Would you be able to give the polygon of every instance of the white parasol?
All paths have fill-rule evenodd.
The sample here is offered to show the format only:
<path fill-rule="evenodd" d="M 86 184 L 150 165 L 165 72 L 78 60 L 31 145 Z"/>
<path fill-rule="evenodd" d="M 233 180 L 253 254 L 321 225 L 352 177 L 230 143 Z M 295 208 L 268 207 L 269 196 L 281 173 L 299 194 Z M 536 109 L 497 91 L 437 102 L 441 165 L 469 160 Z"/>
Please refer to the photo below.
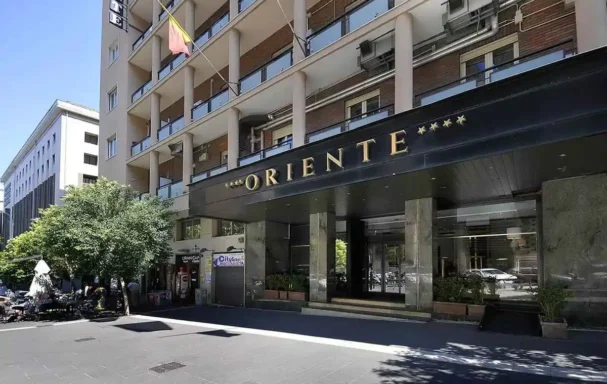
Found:
<path fill-rule="evenodd" d="M 44 260 L 40 260 L 37 264 L 34 270 L 35 271 L 35 275 L 29 289 L 27 296 L 36 297 L 42 294 L 47 292 L 52 287 L 52 283 L 48 274 L 50 272 L 50 268 Z"/>

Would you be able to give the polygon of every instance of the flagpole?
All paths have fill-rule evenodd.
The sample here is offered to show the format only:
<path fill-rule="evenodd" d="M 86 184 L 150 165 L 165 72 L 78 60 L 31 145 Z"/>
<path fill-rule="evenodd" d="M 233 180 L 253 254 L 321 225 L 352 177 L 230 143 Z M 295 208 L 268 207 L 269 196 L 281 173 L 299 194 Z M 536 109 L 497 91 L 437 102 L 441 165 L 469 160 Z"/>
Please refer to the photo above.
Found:
<path fill-rule="evenodd" d="M 193 38 L 183 29 L 179 23 L 164 5 L 160 0 L 157 0 L 161 7 L 167 14 L 170 20 L 173 20 L 176 25 L 185 36 L 189 39 L 193 46 L 206 60 L 219 77 L 223 80 L 233 93 L 234 95 L 238 95 L 238 92 L 235 92 L 231 85 L 231 83 L 225 79 L 213 64 L 208 57 L 204 54 L 200 48 L 195 42 Z"/>

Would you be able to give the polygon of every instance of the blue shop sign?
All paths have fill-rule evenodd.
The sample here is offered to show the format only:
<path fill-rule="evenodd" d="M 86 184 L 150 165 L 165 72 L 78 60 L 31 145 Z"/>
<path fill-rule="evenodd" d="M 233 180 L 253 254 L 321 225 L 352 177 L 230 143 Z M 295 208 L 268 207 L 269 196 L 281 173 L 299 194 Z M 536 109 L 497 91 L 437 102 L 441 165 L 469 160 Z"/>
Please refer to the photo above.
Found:
<path fill-rule="evenodd" d="M 244 267 L 244 253 L 223 253 L 219 254 L 213 254 L 213 267 Z"/>

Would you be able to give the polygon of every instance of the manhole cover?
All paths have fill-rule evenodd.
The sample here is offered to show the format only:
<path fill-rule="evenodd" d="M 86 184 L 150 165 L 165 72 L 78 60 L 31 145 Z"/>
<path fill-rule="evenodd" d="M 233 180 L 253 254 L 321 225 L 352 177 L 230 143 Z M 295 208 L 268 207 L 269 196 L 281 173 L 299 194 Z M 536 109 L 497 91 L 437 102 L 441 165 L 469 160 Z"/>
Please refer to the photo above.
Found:
<path fill-rule="evenodd" d="M 169 362 L 171 363 L 162 364 L 152 368 L 149 369 L 152 371 L 158 373 L 162 373 L 167 372 L 184 367 L 185 367 L 185 365 L 175 362 Z"/>
<path fill-rule="evenodd" d="M 87 337 L 89 338 L 85 338 L 73 340 L 76 342 L 82 342 L 94 340 L 96 339 L 92 337 Z"/>

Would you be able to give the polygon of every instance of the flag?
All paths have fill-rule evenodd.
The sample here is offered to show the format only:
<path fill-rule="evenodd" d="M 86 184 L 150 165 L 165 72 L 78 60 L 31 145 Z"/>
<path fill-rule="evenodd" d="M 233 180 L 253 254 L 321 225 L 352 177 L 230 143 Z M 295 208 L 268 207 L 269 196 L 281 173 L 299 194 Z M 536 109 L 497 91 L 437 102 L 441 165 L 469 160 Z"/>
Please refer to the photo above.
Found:
<path fill-rule="evenodd" d="M 185 33 L 177 21 L 172 17 L 170 17 L 169 24 L 169 50 L 175 55 L 181 53 L 185 54 L 186 58 L 190 56 L 189 50 L 187 44 L 192 41 L 189 36 Z"/>

